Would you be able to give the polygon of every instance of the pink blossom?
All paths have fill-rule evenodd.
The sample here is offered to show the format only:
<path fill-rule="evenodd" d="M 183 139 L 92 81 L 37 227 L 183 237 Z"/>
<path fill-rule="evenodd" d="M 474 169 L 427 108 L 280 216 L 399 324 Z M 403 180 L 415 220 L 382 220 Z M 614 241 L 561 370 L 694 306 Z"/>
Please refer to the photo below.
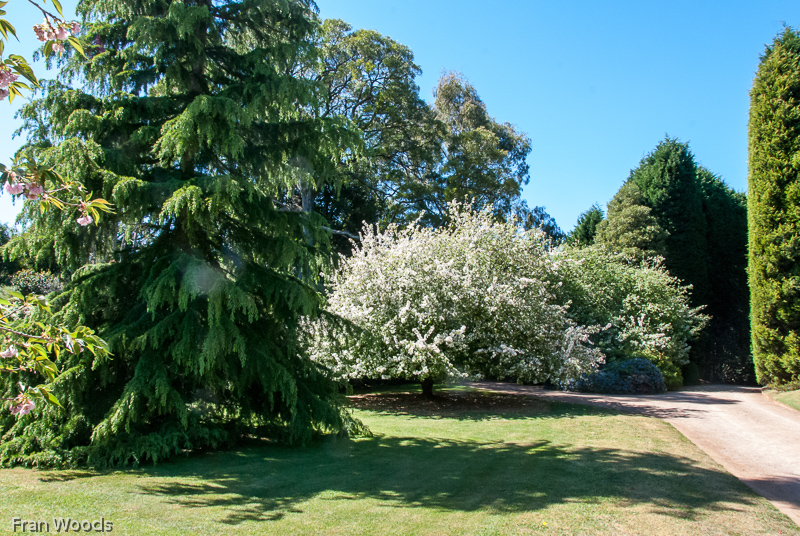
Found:
<path fill-rule="evenodd" d="M 81 29 L 80 25 L 76 22 L 72 22 L 70 28 L 71 28 L 71 32 L 73 35 L 77 35 L 80 31 Z"/>
<path fill-rule="evenodd" d="M 48 28 L 50 27 L 49 23 L 45 20 L 42 24 L 40 24 L 33 26 L 33 30 L 37 37 L 41 41 L 46 41 L 47 39 L 46 33 Z"/>
<path fill-rule="evenodd" d="M 17 80 L 19 75 L 11 71 L 8 67 L 0 66 L 0 88 L 7 88 L 9 85 Z"/>
<path fill-rule="evenodd" d="M 30 200 L 35 200 L 44 192 L 44 188 L 40 185 L 36 184 L 27 185 L 27 191 L 26 198 Z"/>
<path fill-rule="evenodd" d="M 55 29 L 55 34 L 56 38 L 60 40 L 64 40 L 68 38 L 70 34 L 68 28 L 65 26 L 60 25 Z"/>
<path fill-rule="evenodd" d="M 77 219 L 77 223 L 83 226 L 90 224 L 93 220 L 92 217 L 87 214 Z"/>
<path fill-rule="evenodd" d="M 54 43 L 53 42 L 52 47 L 53 52 L 60 53 L 64 53 L 65 49 L 63 45 L 59 43 Z"/>
<path fill-rule="evenodd" d="M 17 357 L 18 353 L 18 351 L 14 346 L 10 346 L 5 350 L 1 352 L 0 353 L 0 357 L 6 358 L 10 358 Z"/>
<path fill-rule="evenodd" d="M 7 96 L 8 98 L 9 93 L 7 89 L 0 88 L 0 100 L 4 100 Z"/>
<path fill-rule="evenodd" d="M 36 184 L 29 184 L 31 185 L 27 185 L 27 188 L 29 195 L 41 195 L 44 191 L 44 189 L 42 185 Z"/>
<path fill-rule="evenodd" d="M 18 195 L 24 192 L 24 185 L 20 183 L 13 183 L 6 181 L 5 185 L 5 189 L 9 194 L 14 195 Z"/>
<path fill-rule="evenodd" d="M 30 399 L 24 399 L 19 405 L 11 407 L 11 414 L 23 415 L 28 414 L 35 406 L 35 402 Z"/>

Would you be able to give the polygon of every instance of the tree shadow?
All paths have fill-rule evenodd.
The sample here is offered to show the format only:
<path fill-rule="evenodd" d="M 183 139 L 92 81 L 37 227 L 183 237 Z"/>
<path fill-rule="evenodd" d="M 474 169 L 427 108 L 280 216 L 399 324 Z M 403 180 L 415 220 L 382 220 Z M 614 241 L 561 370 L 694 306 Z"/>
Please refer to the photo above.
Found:
<path fill-rule="evenodd" d="M 652 512 L 692 519 L 714 510 L 726 510 L 753 503 L 753 494 L 732 476 L 723 472 L 697 467 L 692 459 L 667 454 L 557 445 L 545 440 L 528 443 L 488 442 L 386 436 L 352 441 L 332 438 L 304 450 L 272 446 L 253 447 L 230 453 L 216 453 L 146 470 L 147 476 L 166 477 L 166 481 L 139 486 L 141 493 L 166 495 L 171 503 L 185 507 L 224 507 L 223 523 L 235 525 L 248 521 L 267 521 L 302 512 L 302 503 L 324 493 L 336 500 L 373 498 L 385 507 L 409 508 L 424 507 L 448 511 L 488 510 L 493 513 L 517 513 L 539 510 L 553 504 L 576 502 L 593 503 L 613 499 L 625 506 L 647 504 Z"/>
<path fill-rule="evenodd" d="M 47 472 L 42 476 L 39 477 L 39 481 L 44 483 L 59 482 L 67 482 L 80 479 L 92 478 L 108 474 L 108 471 L 82 470 L 60 470 L 62 471 Z"/>
<path fill-rule="evenodd" d="M 401 391 L 374 393 L 349 396 L 347 402 L 350 407 L 380 414 L 430 418 L 440 418 L 479 421 L 495 418 L 531 418 L 552 416 L 555 408 L 558 418 L 567 418 L 589 413 L 598 414 L 597 410 L 575 405 L 566 405 L 554 403 L 531 397 L 475 390 L 459 391 L 448 391 L 440 390 L 433 399 L 426 398 L 421 393 Z"/>

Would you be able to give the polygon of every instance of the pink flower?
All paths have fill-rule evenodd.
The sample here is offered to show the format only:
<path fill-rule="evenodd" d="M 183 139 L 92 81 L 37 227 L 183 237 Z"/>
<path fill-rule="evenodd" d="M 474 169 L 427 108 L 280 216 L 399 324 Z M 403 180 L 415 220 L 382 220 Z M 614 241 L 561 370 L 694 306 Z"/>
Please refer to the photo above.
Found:
<path fill-rule="evenodd" d="M 0 65 L 0 88 L 7 88 L 11 83 L 16 81 L 19 75 L 13 72 L 6 66 Z"/>
<path fill-rule="evenodd" d="M 81 226 L 85 226 L 89 224 L 93 221 L 92 217 L 87 214 L 77 219 L 77 223 L 81 225 Z"/>
<path fill-rule="evenodd" d="M 68 27 L 60 25 L 55 29 L 55 34 L 56 38 L 60 40 L 64 40 L 68 38 L 70 34 Z"/>
<path fill-rule="evenodd" d="M 35 200 L 44 192 L 44 188 L 40 185 L 36 184 L 27 185 L 28 192 L 25 197 L 30 200 Z"/>
<path fill-rule="evenodd" d="M 27 185 L 28 195 L 33 195 L 37 196 L 43 194 L 44 190 L 43 186 L 38 184 L 29 184 L 31 185 Z"/>
<path fill-rule="evenodd" d="M 5 350 L 1 352 L 0 353 L 0 357 L 6 358 L 10 358 L 17 357 L 18 353 L 18 351 L 14 346 L 10 346 Z"/>
<path fill-rule="evenodd" d="M 0 100 L 4 100 L 7 96 L 8 98 L 9 93 L 7 89 L 0 88 Z"/>
<path fill-rule="evenodd" d="M 70 28 L 71 28 L 71 32 L 73 35 L 77 35 L 80 31 L 81 29 L 80 25 L 76 22 L 72 22 Z"/>
<path fill-rule="evenodd" d="M 48 28 L 50 28 L 49 24 L 46 20 L 41 24 L 33 26 L 33 30 L 37 37 L 41 41 L 46 41 L 47 39 L 46 33 Z"/>
<path fill-rule="evenodd" d="M 20 183 L 13 183 L 6 181 L 5 184 L 5 189 L 9 194 L 14 195 L 18 195 L 24 192 L 24 185 Z"/>
<path fill-rule="evenodd" d="M 23 402 L 16 406 L 11 406 L 11 414 L 23 415 L 28 414 L 35 406 L 34 401 L 30 399 L 24 399 Z"/>
<path fill-rule="evenodd" d="M 63 45 L 59 43 L 54 43 L 53 42 L 52 47 L 53 52 L 58 53 L 62 53 L 66 50 L 65 49 Z"/>

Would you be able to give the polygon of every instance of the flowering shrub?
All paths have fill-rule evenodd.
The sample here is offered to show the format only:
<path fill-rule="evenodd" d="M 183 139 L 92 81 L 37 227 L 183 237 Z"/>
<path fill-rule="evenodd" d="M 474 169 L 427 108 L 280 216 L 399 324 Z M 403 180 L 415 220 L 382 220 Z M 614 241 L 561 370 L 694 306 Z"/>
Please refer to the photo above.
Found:
<path fill-rule="evenodd" d="M 601 245 L 580 249 L 567 249 L 555 254 L 562 258 L 559 280 L 565 284 L 558 288 L 562 301 L 571 303 L 569 315 L 577 324 L 598 324 L 606 327 L 591 339 L 610 361 L 635 357 L 645 358 L 659 367 L 669 388 L 678 388 L 682 383 L 680 366 L 689 362 L 689 343 L 708 322 L 708 317 L 700 313 L 701 308 L 692 308 L 689 304 L 689 288 L 683 286 L 660 265 L 640 265 L 629 263 L 623 255 L 614 253 Z"/>
<path fill-rule="evenodd" d="M 546 240 L 539 230 L 523 232 L 510 223 L 496 223 L 488 212 L 477 213 L 462 205 L 450 205 L 448 226 L 436 229 L 424 228 L 415 223 L 403 229 L 392 225 L 382 234 L 366 226 L 350 258 L 345 259 L 330 283 L 327 309 L 333 316 L 307 325 L 308 349 L 312 358 L 328 367 L 337 378 L 405 378 L 423 382 L 464 375 L 510 378 L 525 382 L 564 381 L 594 370 L 602 360 L 602 354 L 590 346 L 589 337 L 597 328 L 581 326 L 569 318 L 566 306 L 558 303 L 554 290 L 558 259 L 549 255 Z"/>
<path fill-rule="evenodd" d="M 636 358 L 628 360 L 619 361 L 608 364 L 598 371 L 584 376 L 576 381 L 568 382 L 564 387 L 569 390 L 594 393 L 615 394 L 657 394 L 666 391 L 666 386 L 664 378 L 658 367 L 648 360 L 641 358 Z"/>
<path fill-rule="evenodd" d="M 24 269 L 15 273 L 11 279 L 11 283 L 21 294 L 28 294 L 45 295 L 55 291 L 59 291 L 63 288 L 63 284 L 58 278 L 48 271 L 36 271 L 28 269 Z"/>

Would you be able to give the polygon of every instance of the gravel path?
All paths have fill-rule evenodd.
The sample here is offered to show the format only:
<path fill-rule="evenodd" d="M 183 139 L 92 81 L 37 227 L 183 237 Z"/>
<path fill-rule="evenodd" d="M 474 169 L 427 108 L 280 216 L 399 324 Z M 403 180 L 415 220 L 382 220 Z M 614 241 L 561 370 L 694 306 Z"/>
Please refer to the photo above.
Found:
<path fill-rule="evenodd" d="M 627 411 L 659 418 L 669 423 L 734 475 L 771 502 L 800 526 L 800 412 L 771 401 L 756 388 L 723 385 L 703 386 L 659 395 L 641 396 L 625 395 L 619 396 L 551 391 L 535 387 L 496 382 L 475 382 L 475 387 L 501 392 L 526 394 L 553 401 L 587 404 Z"/>

